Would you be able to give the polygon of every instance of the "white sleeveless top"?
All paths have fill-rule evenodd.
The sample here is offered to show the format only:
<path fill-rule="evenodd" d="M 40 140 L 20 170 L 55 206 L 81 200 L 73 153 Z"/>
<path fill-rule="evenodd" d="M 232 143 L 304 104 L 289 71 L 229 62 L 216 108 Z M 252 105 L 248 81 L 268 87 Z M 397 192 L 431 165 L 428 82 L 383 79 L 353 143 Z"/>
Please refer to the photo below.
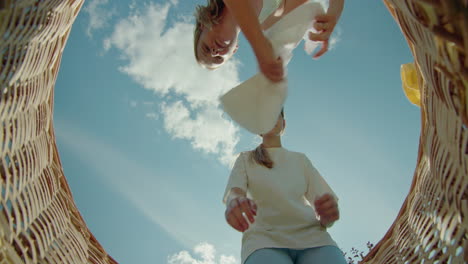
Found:
<path fill-rule="evenodd" d="M 338 202 L 338 199 L 333 191 L 307 158 L 305 154 L 291 151 L 281 147 L 279 148 L 266 148 L 275 166 L 271 169 L 259 165 L 250 159 L 250 152 L 244 152 L 239 155 L 233 168 L 226 187 L 223 202 L 225 202 L 232 188 L 236 187 L 246 191 L 248 197 L 257 204 L 257 213 L 254 223 L 243 233 L 241 254 L 242 264 L 255 251 L 262 248 L 285 248 L 302 249 L 336 244 L 324 227 L 322 227 L 317 219 L 313 205 L 315 199 L 326 193 L 333 195 Z"/>

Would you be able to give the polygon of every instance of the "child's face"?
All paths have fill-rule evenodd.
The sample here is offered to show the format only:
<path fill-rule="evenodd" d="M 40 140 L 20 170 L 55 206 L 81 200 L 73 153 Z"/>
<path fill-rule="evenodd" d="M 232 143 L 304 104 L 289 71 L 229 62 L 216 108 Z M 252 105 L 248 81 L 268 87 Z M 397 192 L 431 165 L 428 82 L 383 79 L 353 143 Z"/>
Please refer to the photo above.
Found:
<path fill-rule="evenodd" d="M 231 29 L 223 24 L 222 20 L 220 24 L 214 25 L 210 28 L 206 27 L 203 28 L 197 46 L 197 50 L 199 62 L 204 65 L 209 69 L 213 69 L 217 68 L 226 62 L 237 51 L 238 45 L 238 33 L 235 29 Z"/>

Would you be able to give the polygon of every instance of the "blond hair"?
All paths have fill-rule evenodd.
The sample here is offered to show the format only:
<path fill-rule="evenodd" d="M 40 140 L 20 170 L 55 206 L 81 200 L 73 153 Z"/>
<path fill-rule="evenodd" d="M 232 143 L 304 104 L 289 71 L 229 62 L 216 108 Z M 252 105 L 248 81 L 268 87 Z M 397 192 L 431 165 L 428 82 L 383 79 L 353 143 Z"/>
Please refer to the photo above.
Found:
<path fill-rule="evenodd" d="M 274 163 L 271 159 L 263 144 L 260 144 L 258 147 L 251 151 L 251 155 L 250 156 L 253 161 L 260 165 L 270 169 L 274 167 Z M 284 119 L 284 109 L 282 109 L 280 114 Z"/>
<path fill-rule="evenodd" d="M 197 51 L 197 46 L 202 32 L 202 28 L 205 27 L 210 28 L 214 25 L 219 24 L 221 19 L 221 15 L 225 7 L 224 0 L 207 0 L 207 6 L 198 5 L 196 8 L 195 15 L 196 22 L 194 32 L 194 51 L 195 57 L 198 63 L 200 62 Z"/>

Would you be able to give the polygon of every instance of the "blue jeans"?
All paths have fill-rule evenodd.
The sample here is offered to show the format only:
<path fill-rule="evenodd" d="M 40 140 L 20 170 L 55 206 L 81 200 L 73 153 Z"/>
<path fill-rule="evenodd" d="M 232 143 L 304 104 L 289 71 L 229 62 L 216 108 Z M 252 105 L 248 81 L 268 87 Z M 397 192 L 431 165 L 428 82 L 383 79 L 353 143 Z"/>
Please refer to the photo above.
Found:
<path fill-rule="evenodd" d="M 265 248 L 257 250 L 250 255 L 243 264 L 347 264 L 347 263 L 340 249 L 335 246 L 323 246 L 314 248 L 300 249 L 276 248 Z"/>

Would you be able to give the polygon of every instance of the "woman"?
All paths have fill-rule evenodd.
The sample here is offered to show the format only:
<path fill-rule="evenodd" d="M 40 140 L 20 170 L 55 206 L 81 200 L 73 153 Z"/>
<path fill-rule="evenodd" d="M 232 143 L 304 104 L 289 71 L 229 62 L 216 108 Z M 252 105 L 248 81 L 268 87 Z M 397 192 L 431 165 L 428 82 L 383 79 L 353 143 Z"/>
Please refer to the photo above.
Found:
<path fill-rule="evenodd" d="M 284 112 L 282 111 L 274 128 L 266 134 L 262 135 L 263 141 L 261 145 L 252 151 L 241 153 L 235 163 L 228 182 L 223 200 L 226 204 L 225 218 L 228 224 L 238 231 L 243 232 L 241 256 L 243 264 L 308 264 L 312 263 L 341 264 L 346 264 L 343 254 L 326 230 L 339 218 L 339 213 L 336 196 L 328 185 L 304 154 L 284 149 L 281 144 L 281 135 L 285 127 Z"/>
<path fill-rule="evenodd" d="M 298 6 L 308 1 L 306 0 L 208 0 L 207 6 L 198 6 L 196 12 L 196 22 L 194 34 L 194 48 L 195 56 L 199 64 L 209 69 L 214 69 L 220 66 L 232 56 L 237 51 L 238 45 L 238 35 L 241 30 L 250 44 L 256 56 L 259 67 L 262 73 L 269 79 L 275 82 L 280 82 L 283 78 L 283 64 L 280 58 L 276 58 L 271 44 L 261 31 L 268 29 L 268 28 L 283 16 Z M 317 17 L 314 27 L 319 33 L 316 34 L 310 33 L 309 38 L 314 41 L 323 41 L 322 49 L 313 56 L 317 58 L 327 52 L 329 38 L 341 14 L 345 0 L 330 0 L 330 4 L 328 9 L 327 14 Z M 258 17 L 265 3 L 270 3 L 273 2 L 278 3 L 276 9 L 260 24 Z"/>

